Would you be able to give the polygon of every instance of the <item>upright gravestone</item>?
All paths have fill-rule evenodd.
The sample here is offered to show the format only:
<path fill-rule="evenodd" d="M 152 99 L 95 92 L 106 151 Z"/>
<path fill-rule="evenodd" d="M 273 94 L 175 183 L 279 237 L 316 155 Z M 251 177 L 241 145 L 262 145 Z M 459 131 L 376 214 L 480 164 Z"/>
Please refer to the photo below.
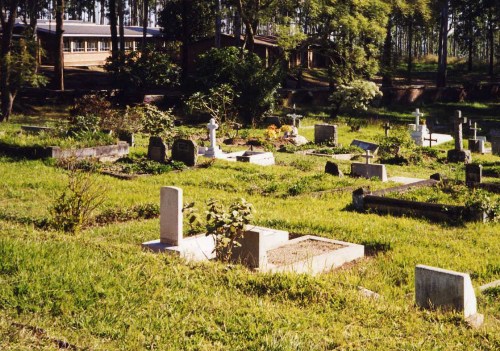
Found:
<path fill-rule="evenodd" d="M 500 156 L 500 129 L 493 129 L 490 131 L 492 150 L 492 154 Z"/>
<path fill-rule="evenodd" d="M 185 139 L 178 139 L 174 141 L 172 148 L 172 160 L 179 161 L 191 167 L 196 165 L 197 158 L 198 154 L 198 149 L 197 145 L 194 141 Z"/>
<path fill-rule="evenodd" d="M 386 139 L 388 136 L 389 138 L 389 132 L 391 128 L 392 130 L 392 127 L 389 122 L 387 122 L 383 124 L 382 128 L 384 129 Z"/>
<path fill-rule="evenodd" d="M 454 129 L 455 149 L 449 150 L 447 156 L 448 161 L 454 163 L 463 162 L 467 164 L 471 162 L 472 160 L 471 154 L 470 150 L 463 150 L 463 123 L 466 123 L 467 119 L 466 117 L 462 117 L 462 114 L 460 110 L 455 111 L 454 124 Z"/>
<path fill-rule="evenodd" d="M 162 138 L 157 136 L 153 136 L 149 138 L 148 153 L 148 159 L 159 162 L 165 162 L 166 158 L 167 147 Z"/>
<path fill-rule="evenodd" d="M 325 173 L 340 177 L 343 177 L 343 172 L 342 172 L 337 164 L 333 162 L 329 161 L 328 160 L 325 166 Z"/>
<path fill-rule="evenodd" d="M 180 246 L 183 236 L 183 217 L 182 213 L 183 205 L 183 191 L 181 188 L 168 186 L 161 188 L 160 197 L 160 243 L 175 246 Z"/>
<path fill-rule="evenodd" d="M 419 307 L 427 309 L 436 308 L 440 308 L 452 310 L 462 313 L 465 318 L 474 318 L 477 314 L 477 302 L 474 290 L 469 274 L 461 273 L 423 265 L 417 265 L 415 271 L 415 291 L 416 303 Z"/>
<path fill-rule="evenodd" d="M 473 131 L 473 138 L 468 140 L 469 145 L 469 149 L 471 152 L 480 153 L 484 153 L 485 151 L 485 144 L 484 140 L 480 139 L 477 138 L 477 131 L 482 129 L 477 127 L 477 124 L 478 123 L 474 122 L 474 126 L 469 128 L 469 129 Z"/>
<path fill-rule="evenodd" d="M 482 182 L 482 165 L 478 164 L 467 164 L 465 169 L 466 173 L 466 185 L 469 187 L 474 187 Z"/>
<path fill-rule="evenodd" d="M 338 140 L 337 125 L 323 124 L 316 124 L 314 127 L 314 136 L 315 144 L 319 144 L 326 143 L 333 144 L 333 146 L 338 146 Z"/>

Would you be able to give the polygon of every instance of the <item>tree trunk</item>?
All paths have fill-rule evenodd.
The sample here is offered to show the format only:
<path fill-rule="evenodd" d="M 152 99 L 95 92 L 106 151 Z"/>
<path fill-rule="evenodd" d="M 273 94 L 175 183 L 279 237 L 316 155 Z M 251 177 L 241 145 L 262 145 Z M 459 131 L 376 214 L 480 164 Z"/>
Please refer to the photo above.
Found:
<path fill-rule="evenodd" d="M 488 75 L 491 77 L 495 76 L 494 75 L 494 54 L 495 50 L 494 39 L 494 29 L 493 18 L 492 9 L 490 9 L 488 15 L 488 36 L 489 56 Z"/>
<path fill-rule="evenodd" d="M 410 16 L 408 26 L 408 40 L 407 55 L 408 53 L 407 62 L 407 78 L 408 84 L 412 84 L 412 76 L 413 54 L 413 18 L 414 17 Z"/>
<path fill-rule="evenodd" d="M 216 10 L 215 31 L 215 47 L 220 49 L 221 45 L 221 29 L 222 25 L 221 10 L 221 0 L 216 0 Z"/>
<path fill-rule="evenodd" d="M 447 57 L 448 43 L 447 39 L 448 35 L 448 12 L 449 8 L 448 4 L 448 0 L 444 0 L 441 5 L 440 22 L 439 38 L 438 59 L 438 68 L 436 86 L 439 87 L 446 87 L 447 71 Z"/>
<path fill-rule="evenodd" d="M 2 32 L 0 52 L 0 77 L 1 109 L 0 121 L 8 121 L 11 114 L 14 96 L 10 92 L 10 62 L 11 47 L 14 27 L 18 9 L 19 1 L 12 1 L 8 9 L 9 15 L 7 21 L 5 18 L 5 13 L 2 7 L 1 16 Z"/>
<path fill-rule="evenodd" d="M 392 78 L 392 33 L 393 21 L 392 16 L 390 16 L 387 25 L 386 32 L 386 36 L 383 49 L 382 64 L 383 73 L 382 86 L 386 87 L 390 87 L 393 85 Z"/>
<path fill-rule="evenodd" d="M 119 49 L 122 55 L 126 54 L 125 53 L 125 47 L 124 26 L 124 0 L 118 0 L 118 8 L 119 28 L 119 35 L 120 49 Z"/>
<path fill-rule="evenodd" d="M 149 21 L 149 0 L 143 0 L 143 34 L 141 48 L 143 52 L 146 50 L 146 42 L 147 32 Z"/>
<path fill-rule="evenodd" d="M 100 24 L 103 25 L 104 25 L 105 21 L 105 10 L 106 0 L 100 0 Z"/>
<path fill-rule="evenodd" d="M 65 7 L 64 0 L 57 0 L 56 15 L 56 48 L 54 70 L 54 86 L 56 90 L 64 91 L 64 50 L 63 35 L 64 31 L 63 27 L 64 5 Z"/>
<path fill-rule="evenodd" d="M 185 83 L 188 76 L 189 62 L 189 49 L 190 39 L 188 15 L 189 16 L 191 15 L 189 10 L 191 6 L 190 6 L 189 2 L 192 0 L 183 0 L 182 3 L 182 46 L 181 50 L 182 50 L 181 72 L 182 78 L 182 82 Z"/>
<path fill-rule="evenodd" d="M 116 4 L 116 0 L 109 0 L 109 8 L 110 16 L 109 14 L 110 28 L 111 35 L 112 53 L 112 59 L 115 60 L 118 58 L 118 51 L 119 53 L 118 44 L 118 36 L 117 25 Z M 120 1 L 122 0 L 117 0 Z"/>

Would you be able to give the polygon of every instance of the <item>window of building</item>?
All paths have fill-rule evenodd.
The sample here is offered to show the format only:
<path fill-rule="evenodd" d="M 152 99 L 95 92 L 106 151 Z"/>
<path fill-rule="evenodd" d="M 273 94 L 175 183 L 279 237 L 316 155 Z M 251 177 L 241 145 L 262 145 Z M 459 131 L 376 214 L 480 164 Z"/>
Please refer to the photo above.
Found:
<path fill-rule="evenodd" d="M 85 41 L 81 39 L 75 39 L 73 42 L 73 51 L 76 52 L 84 52 L 85 50 Z"/>
<path fill-rule="evenodd" d="M 68 39 L 64 39 L 63 42 L 63 51 L 66 52 L 70 52 L 71 50 L 71 41 Z"/>
<path fill-rule="evenodd" d="M 101 39 L 99 42 L 99 50 L 102 51 L 111 51 L 110 40 L 105 39 Z"/>
<path fill-rule="evenodd" d="M 89 52 L 93 52 L 97 51 L 98 44 L 96 40 L 88 40 L 87 43 L 87 51 Z"/>
<path fill-rule="evenodd" d="M 125 50 L 128 51 L 133 50 L 133 41 L 125 41 Z"/>

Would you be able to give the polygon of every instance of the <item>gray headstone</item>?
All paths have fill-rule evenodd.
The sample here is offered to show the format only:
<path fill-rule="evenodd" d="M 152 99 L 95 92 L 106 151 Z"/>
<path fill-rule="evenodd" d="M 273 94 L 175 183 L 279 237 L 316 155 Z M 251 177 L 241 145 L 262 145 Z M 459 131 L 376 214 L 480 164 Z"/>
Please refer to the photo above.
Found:
<path fill-rule="evenodd" d="M 166 158 L 166 155 L 167 147 L 161 137 L 160 137 L 152 136 L 154 137 L 150 137 L 149 141 L 148 150 L 148 159 L 159 162 L 165 162 Z"/>
<path fill-rule="evenodd" d="M 359 140 L 356 140 L 356 139 L 351 142 L 351 146 L 356 146 L 364 150 L 364 151 L 368 151 L 367 150 L 374 154 L 378 151 L 379 145 L 377 144 Z"/>
<path fill-rule="evenodd" d="M 330 174 L 336 176 L 343 177 L 343 173 L 339 168 L 339 167 L 336 163 L 329 161 L 328 160 L 325 166 L 325 173 Z"/>
<path fill-rule="evenodd" d="M 492 150 L 492 154 L 495 155 L 500 155 L 500 129 L 493 129 L 490 131 Z"/>
<path fill-rule="evenodd" d="M 338 134 L 337 129 L 338 129 L 337 125 L 323 124 L 316 124 L 314 127 L 314 142 L 317 144 L 326 143 L 330 143 L 336 146 L 338 143 Z"/>
<path fill-rule="evenodd" d="M 469 149 L 471 152 L 478 153 L 484 153 L 485 151 L 485 143 L 483 140 L 477 139 L 469 139 L 468 141 L 469 145 Z"/>
<path fill-rule="evenodd" d="M 379 164 L 355 163 L 351 163 L 351 176 L 363 177 L 369 179 L 375 177 L 379 178 L 382 182 L 386 182 L 388 178 L 386 169 L 384 164 Z"/>
<path fill-rule="evenodd" d="M 198 149 L 197 145 L 194 141 L 185 139 L 178 139 L 174 141 L 172 148 L 172 160 L 178 161 L 182 162 L 188 166 L 195 166 L 197 161 L 198 153 Z"/>
<path fill-rule="evenodd" d="M 427 309 L 440 307 L 441 308 L 454 310 L 463 314 L 465 318 L 469 317 L 477 313 L 477 303 L 475 294 L 469 274 L 461 273 L 442 269 L 423 265 L 417 265 L 415 272 L 415 288 L 416 304 L 420 307 Z"/>
<path fill-rule="evenodd" d="M 465 169 L 466 173 L 465 182 L 466 180 L 466 185 L 469 187 L 473 187 L 478 184 L 482 183 L 482 165 L 478 164 L 467 164 Z"/>

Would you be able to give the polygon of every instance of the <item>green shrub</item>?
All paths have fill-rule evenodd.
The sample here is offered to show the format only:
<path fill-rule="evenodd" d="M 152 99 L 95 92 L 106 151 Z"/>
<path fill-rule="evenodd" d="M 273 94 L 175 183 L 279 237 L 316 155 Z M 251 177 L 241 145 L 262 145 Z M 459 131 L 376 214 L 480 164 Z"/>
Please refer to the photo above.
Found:
<path fill-rule="evenodd" d="M 90 223 L 92 213 L 103 203 L 105 194 L 104 190 L 96 181 L 90 173 L 84 172 L 76 167 L 76 163 L 72 160 L 67 160 L 68 178 L 68 182 L 62 194 L 56 199 L 50 210 L 52 227 L 58 230 L 75 234 L 83 227 Z"/>
<path fill-rule="evenodd" d="M 252 205 L 242 198 L 231 204 L 227 211 L 222 207 L 219 202 L 213 199 L 209 200 L 207 215 L 207 224 L 206 228 L 207 235 L 214 235 L 216 240 L 215 245 L 215 250 L 217 258 L 224 262 L 229 262 L 232 255 L 233 248 L 241 245 L 238 241 L 243 235 L 245 225 L 249 223 L 252 218 L 254 210 Z"/>

